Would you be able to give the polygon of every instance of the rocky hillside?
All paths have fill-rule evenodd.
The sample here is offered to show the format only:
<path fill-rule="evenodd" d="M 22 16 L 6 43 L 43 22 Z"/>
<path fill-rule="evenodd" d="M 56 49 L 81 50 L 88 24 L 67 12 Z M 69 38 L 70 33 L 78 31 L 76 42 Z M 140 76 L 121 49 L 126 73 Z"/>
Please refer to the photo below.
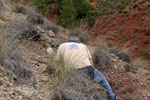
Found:
<path fill-rule="evenodd" d="M 27 8 L 16 4 L 10 0 L 0 0 L 0 99 L 3 100 L 107 100 L 106 93 L 105 89 L 100 85 L 90 80 L 86 74 L 79 71 L 70 73 L 68 78 L 64 77 L 66 73 L 59 73 L 54 61 L 56 51 L 59 44 L 66 41 L 67 36 L 65 30 L 61 28 L 57 25 L 51 22 L 44 18 L 41 14 L 37 13 L 31 8 Z M 117 100 L 146 100 L 150 99 L 149 88 L 150 90 L 150 80 L 149 76 L 150 74 L 149 70 L 135 67 L 130 63 L 130 59 L 128 55 L 121 51 L 113 50 L 108 48 L 104 45 L 95 47 L 89 45 L 89 47 L 93 53 L 93 59 L 95 63 L 97 68 L 103 72 L 106 76 L 111 85 L 113 90 L 117 96 Z M 89 37 L 85 35 L 81 34 L 82 37 Z"/>

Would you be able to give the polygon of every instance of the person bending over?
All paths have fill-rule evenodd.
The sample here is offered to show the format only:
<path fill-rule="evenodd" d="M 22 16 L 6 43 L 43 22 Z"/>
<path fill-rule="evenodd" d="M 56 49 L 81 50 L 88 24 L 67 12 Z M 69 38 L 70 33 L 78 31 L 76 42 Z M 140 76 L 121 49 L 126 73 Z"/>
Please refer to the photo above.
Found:
<path fill-rule="evenodd" d="M 92 57 L 89 50 L 85 44 L 81 43 L 81 42 L 80 38 L 79 38 L 75 36 L 71 36 L 68 38 L 68 42 L 64 43 L 61 44 L 58 48 L 57 54 L 56 57 L 56 61 L 60 61 L 62 57 L 64 62 L 65 67 L 72 67 L 73 69 L 77 69 L 86 68 L 88 71 L 88 75 L 90 75 L 93 81 L 94 80 L 96 82 L 100 83 L 106 90 L 107 91 L 108 99 L 109 100 L 115 100 L 115 94 L 113 93 L 111 88 L 108 82 L 103 74 L 95 68 L 92 60 Z"/>

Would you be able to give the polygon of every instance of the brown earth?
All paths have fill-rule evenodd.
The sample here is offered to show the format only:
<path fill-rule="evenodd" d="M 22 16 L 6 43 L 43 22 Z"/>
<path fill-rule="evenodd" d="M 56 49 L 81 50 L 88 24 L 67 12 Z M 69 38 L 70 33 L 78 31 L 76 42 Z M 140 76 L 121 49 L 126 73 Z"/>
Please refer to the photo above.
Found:
<path fill-rule="evenodd" d="M 126 14 L 115 12 L 112 14 L 106 15 L 100 16 L 102 17 L 97 18 L 97 22 L 94 27 L 90 30 L 91 33 L 94 41 L 97 36 L 97 40 L 99 36 L 100 35 L 104 36 L 107 41 L 115 45 L 120 45 L 127 48 L 131 51 L 132 56 L 135 57 L 140 56 L 141 52 L 144 50 L 150 50 L 150 22 L 150 10 L 148 2 L 138 7 L 137 9 L 128 10 L 130 11 Z"/>
<path fill-rule="evenodd" d="M 126 14 L 120 13 L 116 12 L 116 11 L 112 14 L 103 15 L 97 18 L 96 24 L 94 26 L 90 31 L 92 35 L 92 42 L 95 43 L 101 38 L 101 36 L 105 38 L 107 42 L 114 46 L 117 45 L 129 49 L 131 55 L 133 59 L 134 59 L 140 56 L 142 51 L 145 50 L 150 50 L 150 12 L 149 4 L 148 2 L 135 9 L 130 9 L 127 5 L 126 10 L 129 12 Z M 150 71 L 142 68 L 136 68 L 135 66 L 131 72 L 118 71 L 114 71 L 111 69 L 107 69 L 102 71 L 108 80 L 111 86 L 117 97 L 117 100 L 149 100 L 150 98 L 150 92 L 149 94 L 150 86 L 150 75 L 149 77 Z M 97 68 L 99 69 L 98 65 Z"/>

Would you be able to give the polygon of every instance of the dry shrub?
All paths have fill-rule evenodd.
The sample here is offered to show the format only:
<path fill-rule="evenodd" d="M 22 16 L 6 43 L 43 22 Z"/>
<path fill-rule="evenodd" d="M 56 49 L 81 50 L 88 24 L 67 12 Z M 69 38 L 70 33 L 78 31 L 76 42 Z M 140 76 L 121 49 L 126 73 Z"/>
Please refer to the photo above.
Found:
<path fill-rule="evenodd" d="M 59 29 L 59 27 L 55 24 L 50 21 L 46 20 L 45 21 L 44 26 L 43 26 L 45 30 L 51 30 L 55 33 L 58 33 Z"/>
<path fill-rule="evenodd" d="M 44 24 L 44 19 L 42 15 L 37 13 L 35 13 L 33 12 L 32 14 L 28 16 L 26 20 L 32 24 Z"/>
<path fill-rule="evenodd" d="M 65 81 L 61 82 L 60 81 L 56 84 L 59 84 L 55 87 L 54 91 L 54 94 L 52 98 L 52 100 L 107 100 L 107 96 L 106 91 L 99 83 L 94 83 L 91 79 L 87 74 L 87 69 L 78 69 L 80 70 L 75 70 L 72 72 L 70 77 Z"/>
<path fill-rule="evenodd" d="M 110 53 L 113 54 L 117 56 L 122 60 L 128 63 L 132 62 L 130 60 L 130 58 L 129 53 L 125 50 L 118 48 L 112 48 L 111 50 L 110 48 Z"/>
<path fill-rule="evenodd" d="M 51 57 L 50 61 L 49 70 L 50 72 L 52 67 L 53 69 L 55 66 L 55 76 L 57 80 L 54 86 L 52 87 L 54 87 L 53 91 L 53 95 L 51 95 L 51 100 L 88 100 L 86 99 L 93 100 L 107 100 L 107 96 L 106 91 L 103 86 L 102 87 L 99 83 L 95 83 L 87 73 L 87 69 L 83 68 L 84 69 L 76 69 L 76 70 L 69 67 L 64 66 L 64 64 L 63 60 L 59 60 L 61 61 L 57 63 L 57 66 L 54 60 L 55 54 Z"/>
<path fill-rule="evenodd" d="M 30 82 L 35 82 L 35 79 L 33 75 L 33 72 L 27 68 L 28 66 L 24 59 L 23 54 L 21 50 L 21 47 L 18 40 L 15 38 L 14 34 L 12 34 L 8 36 L 7 33 L 6 28 L 7 30 L 7 26 L 4 26 L 2 29 L 1 33 L 0 31 L 0 48 L 1 46 L 0 51 L 0 63 L 5 69 L 9 70 L 17 77 L 17 81 L 20 82 L 20 80 L 33 80 Z"/>
<path fill-rule="evenodd" d="M 149 69 L 150 71 L 150 62 L 146 60 L 140 59 L 142 58 L 138 58 L 134 60 L 133 61 L 132 63 L 134 67 L 138 67 L 146 69 Z"/>
<path fill-rule="evenodd" d="M 102 69 L 104 69 L 112 67 L 112 65 L 113 65 L 111 60 L 109 56 L 107 56 L 109 55 L 104 52 L 100 50 L 97 50 L 94 55 L 93 58 L 94 64 L 97 65 Z"/>
<path fill-rule="evenodd" d="M 82 32 L 82 31 L 78 29 L 73 29 L 75 30 L 72 30 L 70 35 L 72 36 L 76 36 L 80 38 L 82 43 L 88 44 L 86 43 L 88 43 L 90 39 L 90 35 L 88 33 L 84 32 Z"/>
<path fill-rule="evenodd" d="M 41 35 L 40 34 L 37 29 L 36 26 L 28 22 L 24 22 L 23 20 L 23 22 L 16 24 L 12 23 L 8 29 L 7 31 L 9 39 L 10 37 L 11 39 L 13 34 L 14 35 L 13 38 L 15 35 L 15 38 L 24 39 L 31 40 L 32 41 L 36 41 L 40 40 Z"/>
<path fill-rule="evenodd" d="M 18 13 L 26 14 L 26 8 L 20 5 L 17 5 L 14 10 L 17 14 Z"/>
<path fill-rule="evenodd" d="M 93 60 L 94 64 L 99 66 L 101 70 L 102 69 L 110 68 L 114 65 L 113 64 L 109 56 L 108 57 L 109 48 L 106 46 L 102 44 L 103 45 L 99 44 L 94 54 L 93 55 Z"/>

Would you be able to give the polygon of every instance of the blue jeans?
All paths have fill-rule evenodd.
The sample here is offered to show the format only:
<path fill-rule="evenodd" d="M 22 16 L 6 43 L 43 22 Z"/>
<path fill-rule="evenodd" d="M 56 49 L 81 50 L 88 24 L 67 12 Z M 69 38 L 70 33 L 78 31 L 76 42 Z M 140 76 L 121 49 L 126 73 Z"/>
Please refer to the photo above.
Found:
<path fill-rule="evenodd" d="M 88 72 L 88 73 L 94 81 L 100 83 L 106 90 L 108 96 L 108 100 L 115 100 L 115 94 L 113 93 L 111 88 L 108 82 L 103 74 L 95 68 L 94 68 L 91 66 L 87 66 Z"/>

